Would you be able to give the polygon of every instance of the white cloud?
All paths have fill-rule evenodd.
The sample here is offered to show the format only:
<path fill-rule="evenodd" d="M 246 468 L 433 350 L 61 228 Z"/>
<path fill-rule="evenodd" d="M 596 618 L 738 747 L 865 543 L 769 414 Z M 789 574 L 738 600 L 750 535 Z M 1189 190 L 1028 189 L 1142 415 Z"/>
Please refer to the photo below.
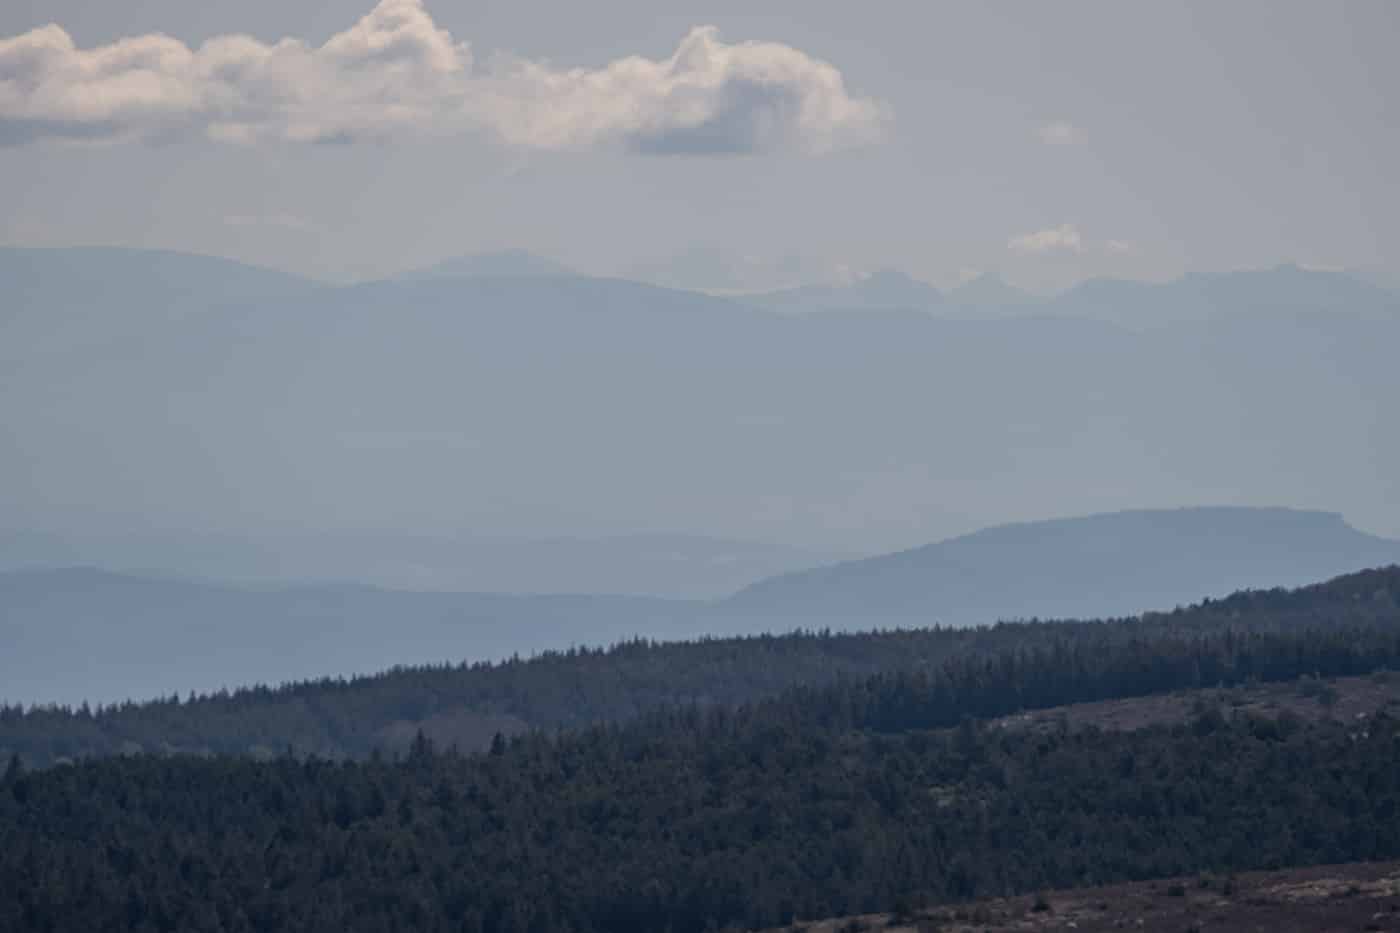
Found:
<path fill-rule="evenodd" d="M 318 47 L 291 37 L 271 45 L 241 34 L 216 37 L 193 49 L 167 35 L 151 34 L 83 50 L 56 24 L 0 41 L 0 145 L 47 139 L 112 141 L 171 138 L 194 134 L 237 144 L 269 139 L 299 142 L 351 142 L 410 134 L 485 133 L 505 144 L 526 149 L 553 150 L 611 146 L 644 153 L 748 153 L 787 148 L 815 152 L 877 140 L 890 116 L 886 105 L 848 94 L 840 70 L 789 46 L 770 42 L 725 43 L 712 26 L 693 29 L 666 60 L 626 57 L 594 69 L 563 69 L 517 57 L 499 55 L 477 68 L 470 47 L 436 25 L 420 0 L 382 0 L 368 16 Z"/>
<path fill-rule="evenodd" d="M 1083 251 L 1083 241 L 1078 228 L 1071 224 L 1065 224 L 1061 226 L 1012 237 L 1008 243 L 1008 248 L 1015 252 L 1026 254 L 1041 254 L 1059 251 L 1065 251 L 1077 253 Z"/>
<path fill-rule="evenodd" d="M 1064 121 L 1057 121 L 1041 127 L 1038 132 L 1039 138 L 1044 144 L 1065 146 L 1072 145 L 1081 145 L 1087 142 L 1087 135 L 1082 129 Z"/>
<path fill-rule="evenodd" d="M 1105 241 L 1104 248 L 1107 253 L 1114 255 L 1135 255 L 1138 251 L 1136 245 L 1129 241 L 1114 239 Z"/>

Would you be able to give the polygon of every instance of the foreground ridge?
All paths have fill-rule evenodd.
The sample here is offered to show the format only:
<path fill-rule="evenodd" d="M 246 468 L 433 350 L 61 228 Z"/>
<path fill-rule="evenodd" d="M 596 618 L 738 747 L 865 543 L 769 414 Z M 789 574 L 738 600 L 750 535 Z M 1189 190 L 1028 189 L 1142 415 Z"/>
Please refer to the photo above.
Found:
<path fill-rule="evenodd" d="M 1140 622 L 1002 629 L 1045 635 L 1005 650 L 967 653 L 923 669 L 803 686 L 747 705 L 668 705 L 627 722 L 493 739 L 487 755 L 444 752 L 420 732 L 402 761 L 337 762 L 285 756 L 272 761 L 144 755 L 98 760 L 31 773 L 14 758 L 0 786 L 0 929 L 302 930 L 675 931 L 778 927 L 805 918 L 888 912 L 905 905 L 961 903 L 985 896 L 1165 877 L 1400 857 L 1400 721 L 1383 705 L 1350 720 L 1222 709 L 1205 701 L 1186 718 L 1123 732 L 1087 727 L 1012 729 L 986 721 L 1025 710 L 1198 687 L 1375 674 L 1400 667 L 1396 572 L 1382 570 L 1291 593 L 1252 593 Z"/>

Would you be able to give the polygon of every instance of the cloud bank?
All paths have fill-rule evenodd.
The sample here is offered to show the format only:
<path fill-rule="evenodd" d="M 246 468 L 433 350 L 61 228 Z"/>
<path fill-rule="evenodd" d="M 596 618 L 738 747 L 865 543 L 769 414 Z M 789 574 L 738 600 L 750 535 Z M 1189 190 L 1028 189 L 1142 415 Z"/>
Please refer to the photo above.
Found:
<path fill-rule="evenodd" d="M 1064 224 L 1060 226 L 1013 237 L 1008 241 L 1008 246 L 1012 251 L 1024 254 L 1042 254 L 1060 251 L 1065 251 L 1077 253 L 1083 251 L 1084 245 L 1082 237 L 1077 227 L 1071 224 Z"/>
<path fill-rule="evenodd" d="M 509 146 L 538 151 L 611 147 L 648 154 L 745 154 L 787 149 L 813 153 L 876 141 L 890 117 L 886 104 L 849 94 L 839 69 L 793 48 L 774 42 L 725 43 L 713 27 L 694 28 L 667 60 L 627 57 L 596 68 L 557 69 L 548 64 L 500 54 L 479 67 L 469 46 L 437 26 L 420 0 L 381 0 L 370 14 L 318 47 L 293 37 L 269 44 L 244 35 L 219 36 L 194 49 L 166 35 L 150 34 L 83 50 L 56 24 L 0 41 L 0 146 L 47 140 L 125 141 L 174 139 L 197 135 L 242 145 L 267 140 L 313 143 L 349 143 L 405 136 L 482 132 Z"/>

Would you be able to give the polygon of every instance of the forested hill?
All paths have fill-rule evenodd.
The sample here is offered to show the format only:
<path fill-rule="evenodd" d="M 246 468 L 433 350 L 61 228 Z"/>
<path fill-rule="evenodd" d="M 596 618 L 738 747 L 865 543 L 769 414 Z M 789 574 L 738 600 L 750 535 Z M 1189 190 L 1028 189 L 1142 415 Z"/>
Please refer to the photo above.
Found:
<path fill-rule="evenodd" d="M 19 752 L 31 767 L 65 759 L 135 752 L 182 752 L 269 756 L 288 750 L 325 757 L 364 757 L 374 750 L 402 751 L 420 729 L 443 747 L 481 748 L 496 734 L 575 727 L 630 719 L 655 708 L 684 705 L 737 705 L 776 695 L 797 685 L 814 686 L 879 674 L 936 671 L 955 659 L 1012 652 L 1086 652 L 1113 645 L 1189 640 L 1220 633 L 1280 633 L 1361 627 L 1400 633 L 1400 566 L 1350 575 L 1296 590 L 1250 591 L 1170 612 L 1108 622 L 1007 623 L 971 629 L 929 628 L 847 634 L 820 632 L 675 643 L 627 642 L 606 650 L 571 650 L 501 663 L 397 668 L 375 676 L 315 681 L 100 708 L 0 708 L 0 752 Z M 1161 686 L 1144 677 L 1136 689 L 1149 693 Z M 1214 686 L 1210 675 L 1201 672 L 1199 685 Z"/>
<path fill-rule="evenodd" d="M 731 542 L 677 542 L 673 536 L 653 536 L 624 545 L 622 563 L 607 571 L 607 546 L 584 543 L 559 551 L 533 546 L 501 561 L 530 563 L 534 570 L 511 578 L 520 589 L 460 591 L 432 586 L 398 588 L 299 581 L 232 583 L 214 576 L 118 573 L 70 567 L 0 573 L 0 702 L 35 704 L 141 700 L 255 683 L 285 683 L 323 676 L 369 674 L 400 664 L 496 660 L 578 645 L 598 647 L 637 637 L 668 641 L 828 627 L 839 630 L 977 624 L 1028 618 L 1107 618 L 1171 608 L 1245 589 L 1299 586 L 1354 571 L 1400 562 L 1400 544 L 1353 529 L 1337 514 L 1261 508 L 1199 508 L 1120 513 L 997 527 L 905 552 L 773 577 L 833 559 L 828 555 L 745 550 Z M 638 553 L 650 553 L 657 565 L 703 564 L 722 568 L 727 585 L 704 600 L 606 595 L 599 591 L 530 590 L 529 579 L 578 583 L 609 577 L 625 591 L 627 580 L 658 580 Z M 404 566 L 475 562 L 474 551 L 403 542 Z M 224 545 L 194 536 L 185 545 L 226 555 Z M 149 549 L 133 542 L 133 560 L 154 559 L 168 543 Z M 563 578 L 542 568 L 550 561 L 570 565 L 577 574 Z M 325 552 L 358 552 L 359 544 L 329 540 Z M 288 553 L 269 549 L 261 558 L 280 566 Z M 23 542 L 8 549 L 12 556 L 28 550 Z M 591 551 L 595 563 L 574 559 Z M 767 577 L 730 598 L 735 589 Z"/>
<path fill-rule="evenodd" d="M 786 927 L 796 920 L 1127 880 L 1400 857 L 1400 722 L 1385 714 L 1312 724 L 1204 709 L 1187 724 L 1134 731 L 992 729 L 979 721 L 1021 709 L 1213 684 L 1375 672 L 1400 665 L 1400 571 L 1392 568 L 1293 593 L 1247 594 L 1145 622 L 1001 627 L 986 633 L 989 652 L 912 670 L 800 689 L 737 708 L 657 710 L 631 723 L 493 742 L 490 754 L 462 757 L 417 738 L 405 761 L 344 762 L 141 756 L 80 763 L 31 774 L 13 760 L 0 779 L 0 929 L 174 931 L 470 931 L 476 933 L 703 931 Z"/>
<path fill-rule="evenodd" d="M 1339 514 L 1278 508 L 1207 507 L 1169 510 L 1141 510 L 1000 526 L 906 551 L 785 574 L 747 587 L 729 602 L 742 610 L 815 618 L 868 617 L 936 620 L 945 624 L 976 624 L 998 619 L 1037 618 L 1085 618 L 1135 614 L 1149 607 L 1166 608 L 1247 588 L 1297 586 L 1359 569 L 1400 563 L 1400 542 L 1370 535 L 1353 528 Z"/>

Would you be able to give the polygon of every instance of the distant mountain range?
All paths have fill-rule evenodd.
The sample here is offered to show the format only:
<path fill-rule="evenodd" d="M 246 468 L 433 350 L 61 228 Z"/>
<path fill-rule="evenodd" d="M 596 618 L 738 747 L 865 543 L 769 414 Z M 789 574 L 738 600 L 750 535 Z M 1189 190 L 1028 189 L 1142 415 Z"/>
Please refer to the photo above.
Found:
<path fill-rule="evenodd" d="M 961 625 L 1030 618 L 1088 618 L 1134 615 L 1148 609 L 1167 609 L 1238 590 L 1296 586 L 1364 568 L 1400 564 L 1400 542 L 1360 533 L 1337 515 L 1320 512 L 1222 507 L 1130 512 L 1002 526 L 907 551 L 787 574 L 752 585 L 728 601 L 731 608 L 789 617 L 896 618 Z"/>
<path fill-rule="evenodd" d="M 1276 502 L 1334 508 L 1392 534 L 1400 528 L 1400 435 L 1389 429 L 1387 399 L 1400 398 L 1400 319 L 1387 293 L 1341 274 L 1289 267 L 1164 284 L 1102 283 L 1003 312 L 957 304 L 1007 292 L 991 278 L 960 299 L 891 272 L 851 286 L 867 307 L 816 314 L 774 313 L 742 301 L 618 280 L 555 274 L 501 274 L 502 263 L 480 259 L 454 267 L 469 273 L 335 287 L 206 257 L 124 250 L 0 250 L 0 450 L 4 567 L 35 563 L 7 540 L 26 529 L 86 564 L 217 578 L 345 579 L 407 587 L 420 569 L 425 587 L 543 592 L 562 588 L 706 597 L 835 555 L 881 553 L 1047 509 L 1084 514 L 1141 503 Z M 779 542 L 769 555 L 740 549 L 664 563 L 651 555 L 675 551 L 652 543 L 607 558 L 608 549 L 501 548 L 486 559 L 467 547 L 423 548 L 422 541 L 615 541 L 643 529 L 707 540 Z M 180 544 L 128 554 L 120 541 L 241 542 L 226 555 Z M 939 300 L 938 311 L 896 306 Z M 1201 302 L 1181 312 L 1170 295 Z"/>
<path fill-rule="evenodd" d="M 786 312 L 881 310 L 921 310 L 937 313 L 998 310 L 1009 313 L 1049 313 L 1106 320 L 1132 326 L 1153 326 L 1229 313 L 1319 311 L 1400 315 L 1400 292 L 1389 286 L 1391 279 L 1373 269 L 1350 272 L 1283 264 L 1272 268 L 1191 274 L 1163 283 L 1103 278 L 1088 279 L 1055 296 L 1034 295 L 1008 283 L 999 272 L 984 273 L 947 292 L 893 268 L 882 269 L 842 285 L 810 285 L 738 296 L 748 306 Z M 215 257 L 166 251 L 105 247 L 45 248 L 0 247 L 0 279 L 7 287 L 7 301 L 0 321 L 32 308 L 75 310 L 125 295 L 159 300 L 164 305 L 205 307 L 294 298 L 327 286 L 296 276 Z M 561 262 L 517 248 L 455 257 L 397 275 L 386 281 L 407 283 L 472 278 L 588 278 Z"/>
<path fill-rule="evenodd" d="M 1011 286 L 997 273 L 986 273 L 946 293 L 895 270 L 885 270 L 842 286 L 808 286 L 748 296 L 743 299 L 756 307 L 793 313 L 871 310 L 917 310 L 946 315 L 1060 315 L 1106 321 L 1136 329 L 1153 328 L 1233 314 L 1320 312 L 1394 316 L 1400 313 L 1400 296 L 1363 276 L 1338 271 L 1306 269 L 1291 263 L 1272 268 L 1218 273 L 1192 273 L 1170 282 L 1158 283 L 1099 278 L 1087 280 L 1055 296 L 1037 296 Z"/>

